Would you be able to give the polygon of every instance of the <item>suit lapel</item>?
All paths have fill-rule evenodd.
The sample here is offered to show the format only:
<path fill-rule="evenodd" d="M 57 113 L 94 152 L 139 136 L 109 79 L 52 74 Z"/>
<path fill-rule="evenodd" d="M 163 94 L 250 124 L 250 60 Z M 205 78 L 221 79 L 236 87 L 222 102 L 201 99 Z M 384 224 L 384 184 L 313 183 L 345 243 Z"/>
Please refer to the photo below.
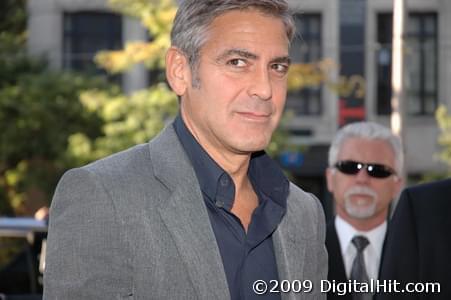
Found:
<path fill-rule="evenodd" d="M 327 225 L 326 236 L 326 246 L 328 251 L 329 259 L 329 265 L 328 280 L 335 280 L 341 282 L 345 282 L 348 280 L 346 274 L 342 255 L 337 233 L 335 227 L 335 221 L 334 219 Z"/>
<path fill-rule="evenodd" d="M 160 199 L 159 211 L 163 221 L 170 232 L 184 262 L 193 284 L 197 290 L 200 298 L 209 299 L 230 299 L 225 273 L 216 240 L 210 222 L 207 210 L 193 169 L 177 137 L 172 125 L 168 125 L 162 133 L 149 144 L 152 163 L 156 177 L 167 189 L 167 194 Z"/>
<path fill-rule="evenodd" d="M 335 281 L 339 283 L 347 282 L 348 280 L 345 270 L 343 258 L 341 251 L 341 248 L 335 226 L 335 219 L 333 219 L 327 224 L 326 231 L 326 246 L 328 253 L 328 278 L 329 282 Z M 341 299 L 345 300 L 348 299 L 352 299 L 351 294 L 347 294 L 340 296 L 336 293 L 329 292 L 327 296 L 328 299 Z"/>
<path fill-rule="evenodd" d="M 287 213 L 273 235 L 273 241 L 278 269 L 279 275 L 279 281 L 286 280 L 299 280 L 303 278 L 304 271 L 303 266 L 306 248 L 305 246 L 305 242 L 300 241 L 300 236 L 298 230 L 302 230 L 302 228 L 298 228 L 295 217 L 294 219 L 291 214 L 292 209 L 288 208 Z M 290 299 L 291 300 L 297 299 L 293 293 L 282 293 L 281 295 L 282 299 L 286 300 Z M 290 196 L 286 204 L 290 206 Z"/>

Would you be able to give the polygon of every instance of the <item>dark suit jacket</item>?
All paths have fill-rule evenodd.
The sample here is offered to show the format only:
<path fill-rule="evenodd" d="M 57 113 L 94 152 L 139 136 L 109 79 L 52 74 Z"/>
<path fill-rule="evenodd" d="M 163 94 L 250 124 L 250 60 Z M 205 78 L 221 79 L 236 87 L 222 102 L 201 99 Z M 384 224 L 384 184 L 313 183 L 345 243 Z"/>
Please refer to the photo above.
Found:
<path fill-rule="evenodd" d="M 377 299 L 451 299 L 451 179 L 443 181 L 411 187 L 403 191 L 391 222 L 389 226 L 384 259 L 381 269 L 381 279 L 388 279 L 401 281 L 405 283 L 410 282 L 441 282 L 441 294 L 397 294 L 393 293 L 380 295 Z"/>
<path fill-rule="evenodd" d="M 348 280 L 346 274 L 340 245 L 338 237 L 335 226 L 335 219 L 327 224 L 326 233 L 326 246 L 328 253 L 328 281 L 330 282 L 334 281 L 338 283 L 339 282 L 347 282 Z M 339 295 L 336 293 L 329 292 L 327 296 L 328 300 L 334 299 L 347 300 L 352 300 L 352 294 Z M 384 249 L 381 255 L 381 264 L 384 258 Z M 384 243 L 383 249 L 385 246 L 385 240 Z"/>
<path fill-rule="evenodd" d="M 331 282 L 335 279 L 335 282 L 346 282 L 347 280 L 344 264 L 341 252 L 341 248 L 339 242 L 338 237 L 335 226 L 335 219 L 332 219 L 332 221 L 328 223 L 326 231 L 326 246 L 328 253 L 328 281 Z M 335 293 L 329 292 L 326 299 L 339 299 L 343 300 L 347 299 L 352 300 L 351 294 L 346 294 L 341 296 Z"/>

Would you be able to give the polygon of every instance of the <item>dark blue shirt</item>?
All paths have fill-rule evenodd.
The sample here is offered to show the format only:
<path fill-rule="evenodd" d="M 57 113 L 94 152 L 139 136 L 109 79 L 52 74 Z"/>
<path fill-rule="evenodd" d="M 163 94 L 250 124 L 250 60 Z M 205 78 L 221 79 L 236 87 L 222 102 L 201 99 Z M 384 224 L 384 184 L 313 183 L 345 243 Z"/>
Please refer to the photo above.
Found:
<path fill-rule="evenodd" d="M 235 300 L 242 299 L 280 299 L 280 293 L 267 293 L 263 295 L 256 295 L 252 289 L 252 283 L 257 280 L 264 280 L 269 284 L 269 280 L 279 280 L 272 239 L 272 235 L 281 221 L 286 211 L 286 206 L 289 187 L 289 183 L 276 163 L 269 158 L 263 151 L 252 155 L 249 166 L 248 173 L 249 178 L 258 197 L 259 205 L 253 212 L 247 234 L 238 217 L 231 212 L 235 196 L 235 186 L 232 179 L 208 154 L 196 140 L 190 132 L 179 114 L 174 123 L 174 128 L 194 168 L 206 205 L 223 263 L 231 298 Z"/>

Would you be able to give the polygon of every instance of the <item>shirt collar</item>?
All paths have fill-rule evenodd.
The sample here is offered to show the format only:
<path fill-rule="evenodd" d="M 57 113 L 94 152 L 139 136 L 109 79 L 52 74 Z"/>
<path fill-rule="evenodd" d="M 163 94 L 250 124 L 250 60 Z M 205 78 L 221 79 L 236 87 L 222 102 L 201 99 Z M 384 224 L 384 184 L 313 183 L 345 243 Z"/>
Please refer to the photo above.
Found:
<path fill-rule="evenodd" d="M 220 180 L 226 177 L 230 177 L 209 155 L 197 141 L 186 126 L 180 114 L 176 118 L 173 125 L 177 135 L 194 168 L 201 189 L 210 199 L 214 200 L 217 192 Z M 289 182 L 279 167 L 264 151 L 260 151 L 253 154 L 251 158 L 248 173 L 253 185 L 258 191 L 263 193 L 284 209 L 286 209 L 286 204 L 289 191 Z"/>
<path fill-rule="evenodd" d="M 201 190 L 206 193 L 209 198 L 214 199 L 218 182 L 221 177 L 224 178 L 224 171 L 209 155 L 197 141 L 186 126 L 180 114 L 176 118 L 173 125 L 177 135 L 187 155 L 191 162 L 200 185 Z"/>
<path fill-rule="evenodd" d="M 370 244 L 380 256 L 382 250 L 382 246 L 384 242 L 386 230 L 387 230 L 387 223 L 385 220 L 383 223 L 369 231 L 360 231 L 356 229 L 348 223 L 338 215 L 335 218 L 335 225 L 340 244 L 341 249 L 342 253 L 346 253 L 349 246 L 351 246 L 351 242 L 352 238 L 356 235 L 360 235 L 364 236 L 369 239 Z"/>
<path fill-rule="evenodd" d="M 276 162 L 269 157 L 264 151 L 260 151 L 253 154 L 252 156 L 248 173 L 255 187 L 256 187 L 264 194 L 283 208 L 286 208 L 286 204 L 289 191 L 289 182 Z"/>

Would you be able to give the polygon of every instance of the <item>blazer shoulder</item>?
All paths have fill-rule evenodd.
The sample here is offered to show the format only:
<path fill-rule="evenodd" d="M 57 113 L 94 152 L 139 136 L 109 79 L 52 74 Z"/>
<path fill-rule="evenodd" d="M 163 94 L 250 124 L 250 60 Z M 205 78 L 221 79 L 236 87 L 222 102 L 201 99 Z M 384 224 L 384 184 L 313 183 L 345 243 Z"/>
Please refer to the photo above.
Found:
<path fill-rule="evenodd" d="M 154 173 L 149 151 L 148 144 L 141 144 L 96 161 L 82 167 L 69 170 L 64 174 L 57 186 L 65 187 L 65 194 L 81 190 L 89 186 L 96 186 L 106 193 L 119 209 L 127 211 L 127 207 L 141 207 L 146 198 L 147 200 L 156 199 L 158 189 L 161 185 L 156 179 Z M 92 195 L 87 194 L 91 201 L 96 201 L 96 197 Z"/>
<path fill-rule="evenodd" d="M 137 145 L 117 153 L 110 155 L 106 157 L 93 162 L 85 166 L 81 167 L 81 169 L 85 169 L 95 174 L 104 175 L 113 175 L 117 173 L 124 173 L 124 171 L 133 170 L 135 172 L 144 166 L 144 163 L 150 164 L 150 153 L 148 148 L 149 144 L 147 143 L 143 144 Z"/>
<path fill-rule="evenodd" d="M 415 214 L 426 215 L 436 211 L 451 211 L 451 201 L 449 201 L 449 196 L 451 193 L 451 179 L 445 180 L 422 184 L 406 188 L 401 194 L 399 200 L 396 210 L 398 210 L 398 207 L 415 211 Z"/>
<path fill-rule="evenodd" d="M 443 180 L 427 183 L 422 184 L 406 188 L 403 193 L 412 196 L 418 196 L 416 198 L 422 198 L 441 197 L 439 198 L 445 197 L 451 193 L 451 178 Z"/>
<path fill-rule="evenodd" d="M 73 168 L 66 171 L 60 179 L 56 191 L 63 186 L 69 188 L 82 188 L 89 185 L 101 187 L 107 189 L 109 185 L 108 181 L 113 183 L 122 177 L 127 176 L 126 174 L 138 171 L 143 168 L 145 162 L 148 158 L 148 154 L 146 154 L 146 144 L 142 144 L 114 154 L 90 163 L 84 166 Z"/>
<path fill-rule="evenodd" d="M 312 234 L 315 238 L 324 242 L 325 238 L 325 218 L 321 203 L 313 194 L 306 192 L 294 184 L 290 182 L 290 190 L 287 203 L 287 216 L 298 221 L 302 226 L 304 231 Z"/>
<path fill-rule="evenodd" d="M 322 212 L 321 204 L 319 200 L 316 196 L 311 193 L 306 192 L 294 184 L 290 182 L 289 194 L 288 201 L 288 206 L 296 210 L 300 210 L 306 212 L 313 213 L 317 214 L 318 212 Z"/>

